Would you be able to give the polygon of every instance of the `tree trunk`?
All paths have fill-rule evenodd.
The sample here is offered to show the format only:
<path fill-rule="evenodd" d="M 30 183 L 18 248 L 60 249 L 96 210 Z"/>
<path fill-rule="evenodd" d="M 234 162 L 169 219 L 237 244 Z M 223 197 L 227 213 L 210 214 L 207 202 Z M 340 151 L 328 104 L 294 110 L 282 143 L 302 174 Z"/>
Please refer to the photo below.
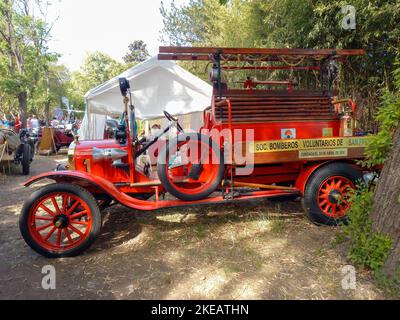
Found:
<path fill-rule="evenodd" d="M 45 114 L 46 126 L 49 126 L 50 124 L 50 102 L 48 99 L 45 103 Z"/>
<path fill-rule="evenodd" d="M 26 128 L 27 124 L 27 93 L 26 91 L 18 94 L 19 108 L 20 115 L 20 119 L 22 123 L 21 128 Z"/>
<path fill-rule="evenodd" d="M 393 149 L 389 158 L 387 159 L 376 189 L 374 200 L 374 206 L 372 212 L 373 227 L 375 231 L 381 234 L 389 236 L 393 241 L 393 247 L 383 268 L 383 272 L 388 276 L 394 276 L 396 272 L 400 271 L 400 125 L 396 131 L 394 141 Z"/>

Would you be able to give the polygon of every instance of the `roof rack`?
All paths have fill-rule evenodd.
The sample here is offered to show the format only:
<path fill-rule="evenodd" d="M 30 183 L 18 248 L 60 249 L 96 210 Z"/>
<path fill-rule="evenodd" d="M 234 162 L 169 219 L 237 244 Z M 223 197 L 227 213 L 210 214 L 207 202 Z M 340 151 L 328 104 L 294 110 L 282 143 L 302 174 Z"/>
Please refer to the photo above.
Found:
<path fill-rule="evenodd" d="M 366 54 L 365 50 L 361 49 L 293 49 L 283 48 L 279 49 L 259 48 L 225 48 L 203 47 L 181 47 L 161 46 L 159 49 L 160 54 L 158 56 L 158 60 L 182 60 L 191 61 L 195 60 L 202 61 L 214 61 L 216 56 L 220 57 L 222 61 L 239 61 L 237 62 L 249 61 L 253 62 L 258 61 L 280 61 L 297 60 L 301 59 L 309 61 L 320 61 L 332 59 L 342 59 L 351 56 L 360 56 Z"/>

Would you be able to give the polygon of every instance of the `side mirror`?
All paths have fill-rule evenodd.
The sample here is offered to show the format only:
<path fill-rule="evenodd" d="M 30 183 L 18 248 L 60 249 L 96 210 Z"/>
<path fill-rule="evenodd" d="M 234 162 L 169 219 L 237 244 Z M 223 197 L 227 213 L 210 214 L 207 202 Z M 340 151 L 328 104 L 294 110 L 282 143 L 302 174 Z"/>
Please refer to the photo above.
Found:
<path fill-rule="evenodd" d="M 128 89 L 130 89 L 130 86 L 129 81 L 125 78 L 119 78 L 119 83 L 120 89 L 122 96 L 126 97 L 125 96 L 127 95 Z"/>

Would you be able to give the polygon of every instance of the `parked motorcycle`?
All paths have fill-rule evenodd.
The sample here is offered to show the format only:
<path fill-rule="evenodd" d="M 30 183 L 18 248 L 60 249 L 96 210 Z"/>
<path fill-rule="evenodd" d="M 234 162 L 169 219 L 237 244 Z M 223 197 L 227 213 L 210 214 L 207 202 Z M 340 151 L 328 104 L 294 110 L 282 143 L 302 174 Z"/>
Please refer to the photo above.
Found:
<path fill-rule="evenodd" d="M 30 171 L 30 165 L 33 160 L 35 143 L 35 138 L 31 136 L 26 129 L 21 130 L 19 135 L 14 132 L 14 131 L 6 129 L 0 129 L 0 146 L 2 149 L 0 156 L 0 161 L 12 161 L 17 165 L 21 164 L 23 174 L 28 175 Z"/>
<path fill-rule="evenodd" d="M 27 129 L 21 129 L 19 136 L 21 144 L 18 147 L 15 155 L 14 162 L 17 164 L 21 164 L 22 168 L 23 175 L 28 175 L 30 171 L 30 165 L 33 160 L 35 152 L 35 144 L 38 139 L 37 134 L 29 132 Z"/>

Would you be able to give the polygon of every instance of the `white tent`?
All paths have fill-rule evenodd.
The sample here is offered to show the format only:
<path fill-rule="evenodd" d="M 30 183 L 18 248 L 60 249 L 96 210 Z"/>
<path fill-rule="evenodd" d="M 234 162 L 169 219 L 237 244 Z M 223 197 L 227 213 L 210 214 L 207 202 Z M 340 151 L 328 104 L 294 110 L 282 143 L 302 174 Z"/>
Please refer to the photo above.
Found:
<path fill-rule="evenodd" d="M 81 139 L 102 139 L 106 115 L 121 115 L 124 110 L 118 79 L 124 77 L 129 80 L 132 94 L 132 101 L 135 107 L 136 118 L 143 120 L 159 119 L 164 117 L 163 111 L 165 110 L 175 116 L 191 114 L 201 112 L 211 104 L 212 87 L 204 81 L 185 70 L 172 61 L 159 61 L 157 57 L 153 57 L 103 84 L 87 92 L 85 96 L 86 104 L 86 113 L 81 130 Z M 197 115 L 192 117 L 193 121 L 192 125 L 200 128 L 202 117 Z"/>

